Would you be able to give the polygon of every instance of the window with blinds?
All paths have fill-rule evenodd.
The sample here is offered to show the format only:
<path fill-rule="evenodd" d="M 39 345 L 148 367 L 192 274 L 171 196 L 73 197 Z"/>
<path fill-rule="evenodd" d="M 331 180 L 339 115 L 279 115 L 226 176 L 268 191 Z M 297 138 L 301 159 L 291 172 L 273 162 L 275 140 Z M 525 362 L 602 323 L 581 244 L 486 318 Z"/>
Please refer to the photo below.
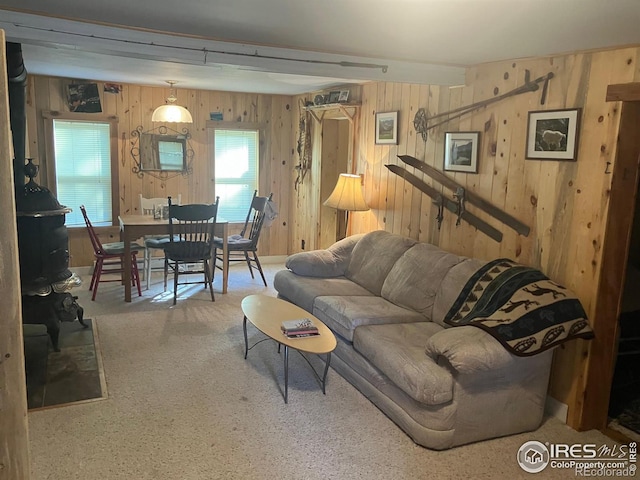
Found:
<path fill-rule="evenodd" d="M 251 203 L 254 191 L 258 189 L 258 156 L 259 134 L 258 130 L 238 130 L 214 129 L 215 194 L 220 197 L 218 216 L 230 222 L 244 222 Z"/>
<path fill-rule="evenodd" d="M 85 225 L 79 206 L 85 205 L 88 216 L 94 225 L 111 225 L 113 217 L 112 212 L 112 190 L 110 136 L 110 123 L 53 119 L 53 127 L 56 183 L 56 191 L 58 202 L 74 210 L 66 216 L 66 225 L 71 226 L 81 226 Z"/>

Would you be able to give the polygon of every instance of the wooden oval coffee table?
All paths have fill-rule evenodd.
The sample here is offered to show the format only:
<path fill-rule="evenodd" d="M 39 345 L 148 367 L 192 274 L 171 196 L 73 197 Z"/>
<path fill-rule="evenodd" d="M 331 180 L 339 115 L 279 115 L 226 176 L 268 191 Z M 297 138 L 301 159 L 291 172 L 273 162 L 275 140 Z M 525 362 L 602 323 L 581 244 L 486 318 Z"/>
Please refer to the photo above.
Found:
<path fill-rule="evenodd" d="M 241 303 L 242 310 L 244 315 L 243 326 L 245 345 L 245 360 L 249 350 L 259 342 L 249 347 L 247 332 L 247 319 L 251 322 L 255 327 L 268 337 L 284 347 L 284 368 L 285 378 L 284 401 L 288 403 L 288 352 L 289 348 L 302 352 L 321 355 L 327 354 L 324 372 L 321 379 L 315 369 L 311 367 L 314 374 L 321 383 L 323 394 L 327 394 L 325 389 L 327 373 L 330 365 L 331 353 L 336 347 L 337 343 L 334 335 L 324 323 L 308 312 L 299 307 L 284 300 L 263 295 L 251 295 L 244 298 Z M 318 336 L 299 338 L 287 338 L 280 329 L 283 321 L 308 318 L 317 326 L 319 332 Z"/>

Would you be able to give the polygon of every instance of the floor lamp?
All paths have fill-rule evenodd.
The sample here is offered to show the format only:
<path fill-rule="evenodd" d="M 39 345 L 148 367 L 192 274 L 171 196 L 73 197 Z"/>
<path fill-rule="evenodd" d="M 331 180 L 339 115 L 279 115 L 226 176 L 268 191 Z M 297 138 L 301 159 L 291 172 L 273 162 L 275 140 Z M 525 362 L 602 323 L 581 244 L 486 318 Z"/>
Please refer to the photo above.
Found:
<path fill-rule="evenodd" d="M 344 238 L 348 227 L 348 216 L 350 211 L 366 211 L 370 209 L 364 200 L 361 183 L 361 175 L 347 174 L 342 173 L 339 177 L 335 187 L 331 194 L 324 203 L 325 206 L 345 211 L 344 229 L 338 229 L 337 241 Z"/>

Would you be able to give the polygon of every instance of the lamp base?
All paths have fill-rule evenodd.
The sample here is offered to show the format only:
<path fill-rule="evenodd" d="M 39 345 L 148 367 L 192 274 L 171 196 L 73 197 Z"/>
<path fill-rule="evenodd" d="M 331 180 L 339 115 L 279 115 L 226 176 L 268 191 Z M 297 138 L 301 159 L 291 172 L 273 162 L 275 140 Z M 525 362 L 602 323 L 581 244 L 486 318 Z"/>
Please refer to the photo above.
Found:
<path fill-rule="evenodd" d="M 344 211 L 344 215 L 340 215 L 340 210 L 336 217 L 336 241 L 346 238 L 347 234 L 348 227 L 349 211 Z"/>

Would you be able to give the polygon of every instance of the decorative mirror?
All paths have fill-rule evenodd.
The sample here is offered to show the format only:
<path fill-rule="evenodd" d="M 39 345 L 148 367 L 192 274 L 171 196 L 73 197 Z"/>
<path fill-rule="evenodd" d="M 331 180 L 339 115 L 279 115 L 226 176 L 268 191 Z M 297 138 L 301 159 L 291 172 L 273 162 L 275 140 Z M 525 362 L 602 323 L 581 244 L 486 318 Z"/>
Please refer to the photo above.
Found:
<path fill-rule="evenodd" d="M 161 179 L 167 179 L 179 175 L 187 175 L 192 173 L 192 161 L 194 154 L 189 141 L 191 137 L 189 131 L 185 128 L 180 132 L 165 126 L 161 126 L 144 132 L 141 125 L 132 131 L 133 145 L 130 151 L 135 163 L 131 170 L 138 176 L 142 177 L 146 174 Z"/>

